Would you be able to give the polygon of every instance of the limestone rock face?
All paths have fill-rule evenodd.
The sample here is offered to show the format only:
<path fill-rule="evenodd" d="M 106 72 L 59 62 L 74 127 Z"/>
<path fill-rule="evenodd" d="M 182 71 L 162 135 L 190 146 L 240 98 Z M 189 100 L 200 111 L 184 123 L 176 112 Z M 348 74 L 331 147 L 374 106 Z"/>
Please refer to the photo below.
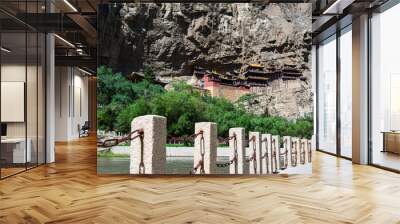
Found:
<path fill-rule="evenodd" d="M 281 88 L 260 97 L 260 104 L 254 105 L 249 109 L 257 113 L 285 116 L 292 118 L 298 117 L 302 111 L 310 112 L 312 107 L 311 86 L 311 4 L 271 4 L 237 3 L 230 4 L 222 3 L 203 4 L 187 3 L 151 3 L 147 4 L 127 3 L 112 9 L 115 16 L 109 16 L 99 23 L 101 55 L 106 59 L 101 62 L 125 74 L 143 71 L 145 66 L 149 66 L 161 80 L 170 81 L 177 77 L 192 76 L 194 66 L 199 66 L 210 69 L 216 69 L 220 71 L 230 71 L 239 69 L 244 65 L 250 63 L 259 63 L 267 67 L 274 67 L 278 69 L 288 66 L 293 66 L 303 72 L 304 80 L 298 80 L 304 88 L 293 92 Z M 293 107 L 302 107 L 293 115 L 286 111 Z M 303 99 L 296 99 L 291 96 L 306 97 Z"/>
<path fill-rule="evenodd" d="M 289 86 L 283 81 L 276 80 L 278 86 L 271 91 L 252 93 L 246 100 L 235 102 L 246 109 L 246 111 L 259 115 L 284 117 L 290 119 L 295 119 L 307 116 L 310 116 L 313 111 L 313 95 L 311 89 L 311 80 L 303 81 L 290 81 Z M 295 85 L 290 85 L 296 82 Z"/>

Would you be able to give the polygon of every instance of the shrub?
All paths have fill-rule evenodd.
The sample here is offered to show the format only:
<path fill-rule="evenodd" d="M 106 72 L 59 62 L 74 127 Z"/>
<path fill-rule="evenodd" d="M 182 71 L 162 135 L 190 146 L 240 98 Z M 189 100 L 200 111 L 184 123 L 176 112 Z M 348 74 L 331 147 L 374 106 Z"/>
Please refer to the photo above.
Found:
<path fill-rule="evenodd" d="M 148 104 L 144 98 L 140 98 L 125 108 L 121 110 L 121 112 L 117 115 L 116 122 L 116 129 L 120 132 L 125 133 L 129 133 L 131 130 L 131 123 L 132 121 L 135 117 L 145 115 L 150 113 L 150 108 Z"/>

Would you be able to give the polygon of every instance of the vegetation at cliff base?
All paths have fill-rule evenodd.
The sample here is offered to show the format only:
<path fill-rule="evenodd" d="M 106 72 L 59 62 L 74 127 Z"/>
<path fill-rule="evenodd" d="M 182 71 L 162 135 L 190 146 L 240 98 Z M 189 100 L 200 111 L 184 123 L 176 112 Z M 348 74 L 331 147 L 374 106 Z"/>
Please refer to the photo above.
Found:
<path fill-rule="evenodd" d="M 195 123 L 204 121 L 215 122 L 218 124 L 218 135 L 225 138 L 228 134 L 229 128 L 236 127 L 243 127 L 250 131 L 256 131 L 284 136 L 296 136 L 300 137 L 311 138 L 313 130 L 313 121 L 311 115 L 294 121 L 290 121 L 281 117 L 271 117 L 256 115 L 247 112 L 240 106 L 234 104 L 222 98 L 213 98 L 207 95 L 203 95 L 199 91 L 184 83 L 180 82 L 173 83 L 173 88 L 167 92 L 162 86 L 152 83 L 153 72 L 148 68 L 146 68 L 146 78 L 142 81 L 137 83 L 133 83 L 120 73 L 115 73 L 109 68 L 103 66 L 98 69 L 98 108 L 97 115 L 98 129 L 106 131 L 114 131 L 124 133 L 130 133 L 131 122 L 135 117 L 148 114 L 153 114 L 163 116 L 167 118 L 168 136 L 181 136 L 193 134 Z M 240 100 L 246 100 L 245 96 Z"/>

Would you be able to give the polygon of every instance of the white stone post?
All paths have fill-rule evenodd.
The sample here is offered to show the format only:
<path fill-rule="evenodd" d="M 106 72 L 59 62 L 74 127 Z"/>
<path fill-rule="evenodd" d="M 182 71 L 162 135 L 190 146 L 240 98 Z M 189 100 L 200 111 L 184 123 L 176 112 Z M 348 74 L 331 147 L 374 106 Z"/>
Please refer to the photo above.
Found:
<path fill-rule="evenodd" d="M 278 135 L 274 135 L 273 137 L 272 135 L 272 145 L 271 143 L 272 150 L 274 155 L 271 156 L 271 161 L 272 161 L 274 166 L 272 171 L 273 173 L 277 173 L 278 171 L 279 158 L 280 142 L 279 144 L 280 137 Z M 272 166 L 272 163 L 271 164 Z"/>
<path fill-rule="evenodd" d="M 270 134 L 262 134 L 261 141 L 261 151 L 262 157 L 265 157 L 261 160 L 262 168 L 262 174 L 267 174 L 271 172 L 272 172 L 271 165 L 271 159 L 272 157 L 270 153 L 271 153 L 272 139 L 272 135 Z"/>
<path fill-rule="evenodd" d="M 301 144 L 299 156 L 300 156 L 300 164 L 305 164 L 307 158 L 306 158 L 308 146 L 308 140 L 306 139 L 301 139 Z"/>
<path fill-rule="evenodd" d="M 279 167 L 282 169 L 283 168 L 288 168 L 289 164 L 289 159 L 291 147 L 292 139 L 290 136 L 284 136 L 283 139 L 283 150 L 281 150 L 281 158 L 282 156 L 284 163 L 283 161 L 283 166 Z"/>
<path fill-rule="evenodd" d="M 249 158 L 251 158 L 253 156 L 254 146 L 255 148 L 256 157 L 255 161 L 253 160 L 250 161 L 249 166 L 249 173 L 252 174 L 260 174 L 262 169 L 261 162 L 261 136 L 259 132 L 250 132 L 249 135 L 249 148 L 250 154 Z M 256 171 L 254 168 L 254 161 L 256 165 Z M 254 141 L 250 140 L 254 138 Z"/>
<path fill-rule="evenodd" d="M 143 156 L 142 153 L 142 145 L 141 141 L 139 137 L 131 141 L 130 154 L 130 174 L 165 174 L 166 158 L 166 147 L 167 125 L 167 120 L 165 117 L 153 115 L 146 115 L 144 116 L 136 117 L 131 124 L 132 131 L 143 129 Z M 139 133 L 135 133 L 132 137 L 136 136 Z M 144 166 L 140 166 L 142 160 Z"/>
<path fill-rule="evenodd" d="M 295 137 L 293 138 L 292 139 L 292 149 L 290 153 L 290 159 L 291 165 L 292 167 L 296 167 L 299 163 L 299 156 L 300 152 L 301 142 L 300 138 Z"/>
<path fill-rule="evenodd" d="M 244 146 L 245 138 L 245 129 L 243 128 L 230 128 L 229 131 L 229 137 L 234 136 L 235 134 L 236 138 L 237 161 L 236 166 L 234 161 L 234 163 L 230 165 L 230 174 L 244 174 L 244 169 L 245 149 L 245 144 Z M 230 160 L 234 159 L 235 153 L 235 141 L 234 139 L 230 139 L 229 144 L 229 149 L 231 153 L 230 156 Z"/>
<path fill-rule="evenodd" d="M 202 159 L 201 152 L 201 140 L 201 136 L 203 136 L 204 140 L 204 170 L 205 174 L 212 174 L 216 172 L 216 168 L 217 148 L 218 144 L 217 133 L 217 124 L 210 122 L 200 122 L 195 124 L 195 133 L 200 133 L 198 132 L 203 131 L 202 135 L 198 135 L 195 139 L 194 156 L 194 166 L 196 166 L 198 162 Z M 196 174 L 200 174 L 200 166 L 196 173 Z"/>

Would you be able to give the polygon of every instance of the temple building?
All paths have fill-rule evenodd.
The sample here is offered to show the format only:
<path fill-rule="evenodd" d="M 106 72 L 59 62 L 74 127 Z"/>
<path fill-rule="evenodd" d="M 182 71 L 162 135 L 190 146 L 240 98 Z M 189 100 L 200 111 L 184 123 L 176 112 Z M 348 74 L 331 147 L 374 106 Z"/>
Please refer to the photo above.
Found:
<path fill-rule="evenodd" d="M 273 88 L 272 81 L 278 80 L 282 82 L 290 80 L 294 81 L 297 80 L 303 80 L 305 79 L 300 71 L 295 68 L 291 68 L 289 67 L 279 70 L 272 68 L 265 69 L 265 67 L 259 64 L 248 64 L 239 71 L 235 71 L 223 73 L 218 72 L 214 70 L 210 71 L 201 67 L 195 67 L 193 74 L 198 81 L 193 85 L 198 88 L 207 90 L 212 97 L 222 97 L 233 102 L 239 99 L 243 95 L 253 92 L 258 92 Z"/>
<path fill-rule="evenodd" d="M 214 72 L 206 72 L 202 79 L 202 84 L 203 84 L 202 88 L 208 90 L 212 97 L 222 97 L 228 100 L 233 102 L 239 99 L 243 95 L 250 93 L 250 87 L 236 82 L 237 78 L 226 76 L 213 71 Z"/>

